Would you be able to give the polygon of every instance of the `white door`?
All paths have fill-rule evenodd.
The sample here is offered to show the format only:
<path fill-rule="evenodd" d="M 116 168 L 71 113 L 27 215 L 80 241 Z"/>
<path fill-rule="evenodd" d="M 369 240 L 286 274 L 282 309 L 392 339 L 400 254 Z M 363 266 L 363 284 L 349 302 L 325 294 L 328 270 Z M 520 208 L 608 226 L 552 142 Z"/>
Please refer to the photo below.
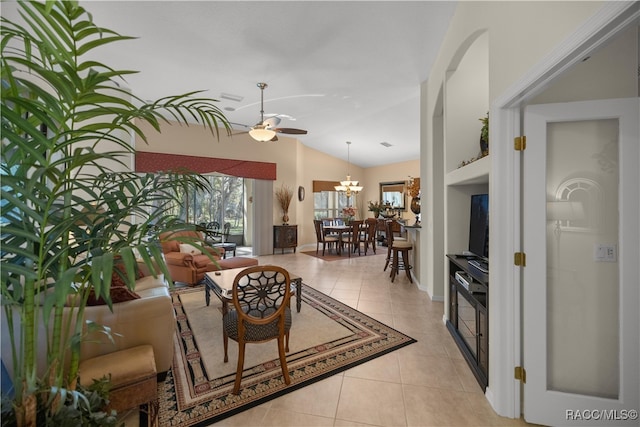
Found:
<path fill-rule="evenodd" d="M 525 420 L 529 422 L 546 425 L 638 425 L 640 352 L 640 249 L 640 174 L 640 98 L 630 98 L 529 106 L 525 110 L 525 131 L 527 146 L 523 156 L 523 249 L 526 255 L 526 265 L 523 269 L 523 364 L 526 371 L 526 382 L 523 387 Z"/>

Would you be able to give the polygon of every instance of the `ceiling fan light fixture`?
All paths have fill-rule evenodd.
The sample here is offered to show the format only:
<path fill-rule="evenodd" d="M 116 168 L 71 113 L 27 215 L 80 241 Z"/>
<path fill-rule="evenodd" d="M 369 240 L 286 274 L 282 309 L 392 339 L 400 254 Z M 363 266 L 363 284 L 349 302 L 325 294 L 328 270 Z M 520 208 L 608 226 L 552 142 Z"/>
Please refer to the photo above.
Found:
<path fill-rule="evenodd" d="M 249 135 L 255 140 L 260 142 L 264 142 L 272 140 L 276 136 L 276 132 L 261 125 L 259 125 L 254 127 L 249 131 Z"/>

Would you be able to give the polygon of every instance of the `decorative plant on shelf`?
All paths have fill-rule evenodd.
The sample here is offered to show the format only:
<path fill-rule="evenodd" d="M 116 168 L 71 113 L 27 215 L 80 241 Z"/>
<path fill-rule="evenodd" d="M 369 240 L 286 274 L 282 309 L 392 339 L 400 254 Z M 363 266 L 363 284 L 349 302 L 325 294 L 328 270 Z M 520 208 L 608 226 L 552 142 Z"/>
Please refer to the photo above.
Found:
<path fill-rule="evenodd" d="M 48 425 L 110 425 L 110 416 L 95 417 L 88 421 L 68 421 L 69 407 L 90 411 L 84 391 L 77 386 L 80 344 L 84 331 L 83 312 L 91 290 L 111 304 L 109 291 L 114 263 L 123 263 L 128 286 L 133 288 L 136 257 L 141 257 L 150 269 L 169 275 L 162 253 L 154 241 L 161 231 L 187 228 L 168 213 L 168 206 L 177 201 L 175 189 L 190 186 L 204 190 L 209 186 L 203 176 L 177 172 L 164 175 L 138 174 L 126 170 L 134 151 L 129 142 L 132 133 L 147 140 L 135 121 L 148 122 L 155 130 L 167 116 L 180 123 L 196 122 L 205 126 L 217 138 L 220 126 L 230 132 L 229 123 L 212 99 L 198 97 L 196 92 L 163 98 L 154 102 L 143 101 L 118 84 L 132 71 L 120 71 L 96 61 L 93 51 L 105 45 L 130 39 L 93 23 L 90 14 L 75 1 L 20 2 L 9 5 L 4 3 L 1 22 L 2 48 L 1 126 L 2 130 L 1 174 L 1 280 L 4 344 L 10 343 L 10 353 L 3 353 L 3 362 L 9 366 L 14 389 L 9 400 L 3 400 L 2 424 L 23 426 Z M 7 19 L 6 7 L 17 9 L 21 15 L 13 20 Z M 65 305 L 73 293 L 77 306 Z"/>
<path fill-rule="evenodd" d="M 481 153 L 480 157 L 483 157 L 489 154 L 488 149 L 489 151 L 489 113 L 488 111 L 485 117 L 479 119 L 482 123 L 481 133 L 480 140 Z"/>
<path fill-rule="evenodd" d="M 293 195 L 293 190 L 285 184 L 282 184 L 281 187 L 276 190 L 275 195 L 283 213 L 283 224 L 287 225 L 289 220 L 288 213 L 289 208 Z"/>
<path fill-rule="evenodd" d="M 480 137 L 480 151 L 478 155 L 468 160 L 463 160 L 458 166 L 459 168 L 465 166 L 478 160 L 488 155 L 489 153 L 489 112 L 487 112 L 486 116 L 477 120 L 482 121 L 482 125 Z"/>
<path fill-rule="evenodd" d="M 374 201 L 376 202 L 369 201 L 368 204 L 368 211 L 373 212 L 375 218 L 379 218 L 377 217 L 379 216 L 381 211 L 385 209 L 379 201 Z"/>

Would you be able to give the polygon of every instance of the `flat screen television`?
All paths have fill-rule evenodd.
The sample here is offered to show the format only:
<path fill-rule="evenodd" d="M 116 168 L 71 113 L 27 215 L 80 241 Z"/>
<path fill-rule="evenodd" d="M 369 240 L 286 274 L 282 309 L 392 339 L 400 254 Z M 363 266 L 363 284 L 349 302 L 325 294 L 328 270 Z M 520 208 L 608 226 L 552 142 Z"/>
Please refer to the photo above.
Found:
<path fill-rule="evenodd" d="M 471 196 L 470 220 L 469 237 L 469 252 L 488 261 L 489 253 L 489 199 L 488 194 L 477 194 Z"/>

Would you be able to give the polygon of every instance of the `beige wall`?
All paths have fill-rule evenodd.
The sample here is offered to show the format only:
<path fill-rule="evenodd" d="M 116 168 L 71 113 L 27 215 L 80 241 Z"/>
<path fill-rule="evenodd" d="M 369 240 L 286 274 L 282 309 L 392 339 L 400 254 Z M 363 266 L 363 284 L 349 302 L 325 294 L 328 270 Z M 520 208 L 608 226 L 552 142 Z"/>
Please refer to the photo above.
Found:
<path fill-rule="evenodd" d="M 345 179 L 348 166 L 345 161 L 305 146 L 299 139 L 278 135 L 278 142 L 258 143 L 245 134 L 229 137 L 221 135 L 219 141 L 200 125 L 182 126 L 173 124 L 162 124 L 160 133 L 142 123 L 141 128 L 148 138 L 148 144 L 136 138 L 136 149 L 140 151 L 258 161 L 276 163 L 277 173 L 274 189 L 284 184 L 294 189 L 294 198 L 291 204 L 289 214 L 291 224 L 298 224 L 299 234 L 299 246 L 308 245 L 315 245 L 315 234 L 312 223 L 314 206 L 312 188 L 313 180 L 339 181 Z M 419 159 L 412 161 L 366 169 L 351 164 L 350 171 L 353 178 L 359 180 L 364 189 L 358 200 L 359 214 L 364 217 L 371 216 L 366 210 L 366 201 L 379 199 L 379 182 L 403 180 L 408 180 L 408 175 L 419 176 Z M 276 205 L 272 214 L 274 224 L 280 224 L 282 215 Z M 297 198 L 297 190 L 299 186 L 305 187 L 306 197 L 301 203 Z M 410 212 L 403 215 L 408 218 L 414 218 Z"/>
<path fill-rule="evenodd" d="M 488 34 L 488 52 L 489 64 L 487 80 L 490 106 L 503 107 L 494 105 L 501 96 L 515 96 L 511 87 L 538 76 L 541 69 L 547 69 L 549 57 L 560 47 L 566 48 L 569 41 L 581 40 L 576 34 L 581 27 L 608 2 L 598 1 L 570 1 L 566 2 L 459 2 L 438 57 L 427 81 L 422 84 L 421 109 L 421 175 L 426 177 L 427 192 L 439 194 L 445 186 L 443 171 L 434 172 L 442 161 L 443 144 L 457 144 L 439 131 L 442 127 L 442 92 L 446 93 L 445 80 L 473 41 L 482 31 Z M 553 81 L 548 91 L 539 95 L 538 101 L 552 102 L 634 95 L 637 64 L 633 63 L 638 50 L 631 34 L 620 39 L 606 56 L 593 56 L 579 72 L 567 74 Z M 498 413 L 513 417 L 513 408 L 519 408 L 518 395 L 513 384 L 513 367 L 519 360 L 518 342 L 514 343 L 511 329 L 513 308 L 512 300 L 514 283 L 492 275 L 489 319 L 490 357 L 489 385 L 487 396 Z M 444 252 L 441 238 L 438 245 L 429 245 L 445 223 L 442 213 L 426 203 L 426 215 L 433 223 L 424 221 L 421 236 L 423 249 L 421 260 L 422 267 L 421 284 L 431 294 L 444 277 Z M 505 189 L 494 180 L 499 170 L 501 177 L 508 176 L 511 165 L 492 161 L 490 173 L 490 189 Z M 500 140 L 494 136 L 490 146 L 502 153 L 513 150 L 513 140 Z M 513 261 L 509 257 L 491 259 L 492 272 L 507 270 Z M 506 224 L 492 224 L 492 236 L 502 232 L 511 233 Z M 492 205 L 493 212 L 510 212 L 510 206 Z M 495 250 L 494 244 L 503 242 L 492 238 L 491 253 L 506 253 Z M 620 46 L 624 46 L 625 53 L 621 52 Z"/>
<path fill-rule="evenodd" d="M 436 173 L 443 158 L 432 154 L 442 152 L 443 141 L 441 132 L 437 130 L 443 125 L 433 120 L 442 120 L 442 104 L 438 104 L 439 94 L 446 93 L 445 82 L 450 72 L 458 66 L 471 44 L 483 33 L 488 33 L 488 101 L 489 105 L 529 71 L 602 6 L 603 2 L 592 1 L 574 2 L 459 2 L 437 58 L 427 80 L 422 85 L 421 110 L 421 151 L 424 155 L 421 160 L 422 185 L 427 198 L 443 192 L 444 178 L 441 172 Z M 425 273 L 420 279 L 421 286 L 433 296 L 442 294 L 444 248 L 436 232 L 445 226 L 441 208 L 425 201 L 423 205 L 422 253 L 420 262 L 426 265 Z M 480 131 L 476 120 L 471 124 L 462 122 L 459 126 L 472 126 Z M 509 143 L 513 142 L 492 140 L 490 144 Z M 447 144 L 459 142 L 447 140 Z M 434 141 L 434 133 L 439 137 Z"/>

